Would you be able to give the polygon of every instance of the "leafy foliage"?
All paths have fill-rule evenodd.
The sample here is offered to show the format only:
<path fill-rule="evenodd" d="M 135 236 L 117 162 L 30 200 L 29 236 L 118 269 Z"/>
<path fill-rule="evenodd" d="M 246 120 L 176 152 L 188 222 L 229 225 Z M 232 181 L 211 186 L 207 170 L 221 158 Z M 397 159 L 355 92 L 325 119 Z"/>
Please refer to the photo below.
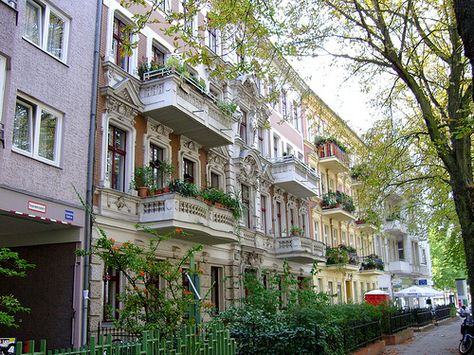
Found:
<path fill-rule="evenodd" d="M 20 277 L 26 277 L 26 271 L 34 267 L 34 265 L 21 258 L 18 253 L 4 247 L 0 249 L 0 282 L 12 282 L 9 278 Z M 9 327 L 18 327 L 15 317 L 17 313 L 30 311 L 30 309 L 21 305 L 19 301 L 12 295 L 0 295 L 0 324 Z"/>
<path fill-rule="evenodd" d="M 202 249 L 202 245 L 196 245 L 189 249 L 182 258 L 176 261 L 156 259 L 161 242 L 170 238 L 174 235 L 185 235 L 181 229 L 177 229 L 173 232 L 163 236 L 159 235 L 154 231 L 144 227 L 136 226 L 140 230 L 146 232 L 150 237 L 148 246 L 142 247 L 130 242 L 118 244 L 113 238 L 109 238 L 101 228 L 97 228 L 99 236 L 90 252 L 81 251 L 77 254 L 87 257 L 91 255 L 100 259 L 106 267 L 117 271 L 123 275 L 127 281 L 125 291 L 120 294 L 119 299 L 123 306 L 118 311 L 119 317 L 115 325 L 132 333 L 138 334 L 145 330 L 159 330 L 162 335 L 170 336 L 175 333 L 184 325 L 194 323 L 188 312 L 192 306 L 201 306 L 192 293 L 183 286 L 183 267 L 187 266 L 194 254 Z M 187 271 L 192 274 L 195 270 Z"/>
<path fill-rule="evenodd" d="M 267 273 L 268 288 L 264 287 L 254 273 L 245 276 L 244 282 L 248 295 L 243 301 L 242 306 L 234 306 L 221 313 L 210 322 L 223 324 L 228 328 L 238 344 L 238 354 L 346 354 L 349 344 L 345 342 L 343 334 L 350 331 L 354 324 L 359 324 L 381 319 L 382 312 L 380 308 L 366 305 L 330 305 L 328 295 L 321 293 L 317 293 L 309 287 L 300 288 L 296 279 L 291 274 L 287 264 L 284 269 L 283 275 L 271 275 Z M 366 334 L 353 333 L 352 341 L 359 342 Z"/>

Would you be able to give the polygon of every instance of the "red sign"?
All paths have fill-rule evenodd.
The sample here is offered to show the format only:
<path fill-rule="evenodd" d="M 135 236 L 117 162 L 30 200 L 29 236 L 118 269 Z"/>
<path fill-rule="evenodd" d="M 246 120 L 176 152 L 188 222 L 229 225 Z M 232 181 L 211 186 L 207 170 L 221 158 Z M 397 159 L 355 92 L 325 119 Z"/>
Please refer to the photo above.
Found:
<path fill-rule="evenodd" d="M 46 205 L 38 202 L 32 201 L 28 201 L 28 210 L 29 210 L 41 213 L 46 213 L 47 207 Z"/>

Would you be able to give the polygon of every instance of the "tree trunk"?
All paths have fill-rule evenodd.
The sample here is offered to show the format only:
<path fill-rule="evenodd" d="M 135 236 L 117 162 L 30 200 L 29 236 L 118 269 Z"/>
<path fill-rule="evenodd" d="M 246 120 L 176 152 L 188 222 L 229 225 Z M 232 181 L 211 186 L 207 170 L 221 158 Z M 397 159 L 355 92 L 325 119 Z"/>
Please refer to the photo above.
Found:
<path fill-rule="evenodd" d="M 470 287 L 471 301 L 472 303 L 474 300 L 474 197 L 474 191 L 472 182 L 462 178 L 463 173 L 455 174 L 451 174 L 451 183 L 455 205 L 461 229 L 462 238 L 464 243 L 464 247 L 468 277 L 467 281 Z"/>
<path fill-rule="evenodd" d="M 474 0 L 454 0 L 453 5 L 454 5 L 455 15 L 457 23 L 458 32 L 463 42 L 464 46 L 464 51 L 465 55 L 470 61 L 472 70 L 473 80 L 473 93 L 472 98 L 474 102 Z"/>

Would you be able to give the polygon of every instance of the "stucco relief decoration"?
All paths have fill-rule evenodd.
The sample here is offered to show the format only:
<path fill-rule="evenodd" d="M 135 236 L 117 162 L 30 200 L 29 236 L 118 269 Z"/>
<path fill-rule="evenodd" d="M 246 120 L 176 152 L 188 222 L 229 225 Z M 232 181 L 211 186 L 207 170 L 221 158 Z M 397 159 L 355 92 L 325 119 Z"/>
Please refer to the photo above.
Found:
<path fill-rule="evenodd" d="M 283 191 L 281 189 L 277 188 L 278 189 L 275 189 L 273 198 L 274 202 L 283 202 Z"/>
<path fill-rule="evenodd" d="M 211 152 L 209 152 L 208 159 L 208 163 L 211 168 L 214 168 L 218 170 L 223 170 L 226 163 L 227 163 L 226 159 L 219 155 L 215 153 Z"/>
<path fill-rule="evenodd" d="M 132 213 L 132 208 L 126 202 L 124 196 L 117 196 L 109 194 L 107 196 L 107 207 L 109 208 L 113 208 L 115 207 L 117 211 L 121 211 L 124 210 L 128 213 Z"/>
<path fill-rule="evenodd" d="M 302 215 L 306 215 L 308 212 L 307 204 L 303 202 L 302 205 L 299 210 L 299 214 Z"/>
<path fill-rule="evenodd" d="M 253 157 L 249 155 L 242 160 L 240 165 L 240 169 L 239 180 L 242 182 L 250 184 L 256 188 L 258 185 L 258 181 L 260 174 L 259 168 L 257 162 Z"/>
<path fill-rule="evenodd" d="M 181 151 L 182 153 L 190 155 L 196 158 L 199 158 L 199 151 L 200 145 L 199 145 L 190 139 L 184 136 L 181 136 Z"/>
<path fill-rule="evenodd" d="M 114 115 L 118 119 L 123 122 L 134 127 L 135 119 L 139 111 L 111 96 L 108 96 L 106 102 L 106 112 Z"/>
<path fill-rule="evenodd" d="M 150 118 L 148 121 L 148 132 L 150 132 L 150 135 L 162 141 L 169 142 L 169 134 L 173 132 L 174 131 L 170 128 L 159 123 L 153 123 Z"/>
<path fill-rule="evenodd" d="M 287 204 L 288 208 L 296 208 L 297 206 L 297 200 L 294 196 L 290 195 L 288 197 L 288 202 Z"/>
<path fill-rule="evenodd" d="M 244 257 L 245 264 L 246 264 L 252 267 L 260 267 L 260 266 L 262 263 L 262 255 L 257 253 L 253 251 L 254 252 L 245 252 Z"/>
<path fill-rule="evenodd" d="M 149 97 L 157 95 L 160 95 L 164 93 L 164 85 L 165 84 L 162 83 L 158 84 L 152 85 L 146 88 L 143 95 L 145 97 Z"/>

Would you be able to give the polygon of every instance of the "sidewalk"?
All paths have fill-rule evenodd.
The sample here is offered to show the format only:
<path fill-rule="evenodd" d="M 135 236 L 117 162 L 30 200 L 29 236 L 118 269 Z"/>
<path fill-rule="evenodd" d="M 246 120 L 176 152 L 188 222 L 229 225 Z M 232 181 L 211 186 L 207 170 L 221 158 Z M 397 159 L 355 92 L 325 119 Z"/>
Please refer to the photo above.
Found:
<path fill-rule="evenodd" d="M 429 330 L 422 332 L 415 332 L 415 337 L 401 345 L 386 346 L 385 351 L 381 354 L 386 355 L 435 355 L 458 354 L 458 347 L 460 339 L 461 339 L 460 328 L 462 322 L 460 318 L 456 317 L 455 319 L 443 322 L 439 325 Z"/>

